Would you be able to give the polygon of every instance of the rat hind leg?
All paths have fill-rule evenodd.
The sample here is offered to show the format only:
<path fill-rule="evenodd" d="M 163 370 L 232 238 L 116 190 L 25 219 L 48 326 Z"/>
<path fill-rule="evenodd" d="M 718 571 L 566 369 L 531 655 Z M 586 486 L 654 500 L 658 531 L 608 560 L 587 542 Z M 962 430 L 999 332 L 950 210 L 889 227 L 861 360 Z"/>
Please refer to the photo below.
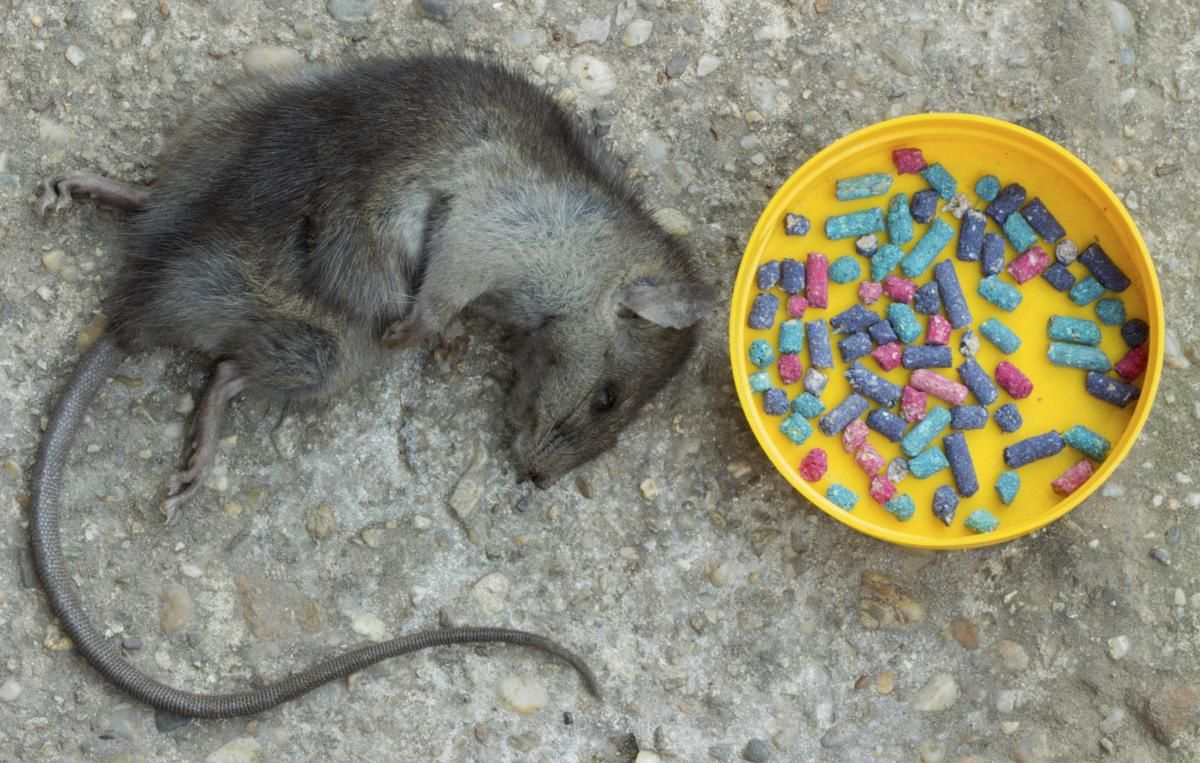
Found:
<path fill-rule="evenodd" d="M 74 197 L 88 197 L 100 206 L 124 212 L 134 212 L 143 208 L 149 197 L 149 189 L 113 180 L 93 173 L 79 171 L 71 171 L 44 181 L 44 190 L 38 201 L 37 208 L 40 215 L 45 216 L 49 211 L 60 212 L 71 206 Z"/>
<path fill-rule="evenodd" d="M 172 479 L 168 496 L 161 507 L 169 523 L 176 517 L 180 507 L 194 497 L 211 470 L 223 414 L 230 400 L 244 390 L 289 399 L 319 396 L 333 383 L 341 366 L 337 339 L 334 334 L 303 320 L 275 317 L 256 321 L 240 330 L 227 351 L 227 357 L 216 365 L 193 421 L 187 467 Z"/>

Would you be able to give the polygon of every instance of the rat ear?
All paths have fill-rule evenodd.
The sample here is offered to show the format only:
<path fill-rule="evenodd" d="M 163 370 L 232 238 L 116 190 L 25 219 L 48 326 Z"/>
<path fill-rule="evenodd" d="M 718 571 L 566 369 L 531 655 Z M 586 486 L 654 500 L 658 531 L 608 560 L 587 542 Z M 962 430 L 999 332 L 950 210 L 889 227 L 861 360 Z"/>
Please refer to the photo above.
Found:
<path fill-rule="evenodd" d="M 684 283 L 673 283 L 661 285 L 637 284 L 618 290 L 613 298 L 617 305 L 656 325 L 669 328 L 682 329 L 693 325 L 715 308 L 718 295 L 717 287 L 706 284 Z"/>

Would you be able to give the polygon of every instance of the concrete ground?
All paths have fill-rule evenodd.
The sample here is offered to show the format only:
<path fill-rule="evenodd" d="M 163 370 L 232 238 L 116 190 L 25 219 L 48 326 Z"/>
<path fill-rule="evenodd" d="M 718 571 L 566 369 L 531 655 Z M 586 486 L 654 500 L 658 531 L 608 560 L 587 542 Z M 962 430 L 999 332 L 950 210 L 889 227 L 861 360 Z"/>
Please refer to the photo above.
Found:
<path fill-rule="evenodd" d="M 1200 146 L 1200 10 L 1189 0 L 856 1 L 674 0 L 421 0 L 450 18 L 432 20 L 409 0 L 169 0 L 0 1 L 0 560 L 0 761 L 296 761 L 309 759 L 479 761 L 789 761 L 1196 760 L 1200 716 L 1197 402 L 1195 192 Z M 154 508 L 177 461 L 186 415 L 206 373 L 202 359 L 159 353 L 131 359 L 101 395 L 69 469 L 63 545 L 91 614 L 142 669 L 175 685 L 207 691 L 245 687 L 369 636 L 450 622 L 506 624 L 541 631 L 578 648 L 598 667 L 607 695 L 593 702 L 572 673 L 539 655 L 512 648 L 444 649 L 390 661 L 254 719 L 193 723 L 165 732 L 75 657 L 19 564 L 27 533 L 21 507 L 43 417 L 77 358 L 76 336 L 91 323 L 119 250 L 115 217 L 84 205 L 44 222 L 31 211 L 40 178 L 67 168 L 92 168 L 127 180 L 152 180 L 155 154 L 172 125 L 223 86 L 267 65 L 330 64 L 355 56 L 466 49 L 511 60 L 608 136 L 652 201 L 722 280 L 731 284 L 744 241 L 771 193 L 804 159 L 837 137 L 886 117 L 937 110 L 978 112 L 1022 123 L 1064 144 L 1095 168 L 1128 205 L 1156 257 L 1172 329 L 1161 392 L 1142 439 L 1103 491 L 1047 530 L 1000 547 L 951 554 L 917 553 L 860 536 L 799 499 L 757 450 L 731 391 L 722 314 L 709 321 L 701 353 L 609 454 L 545 493 L 516 486 L 496 422 L 504 359 L 482 326 L 464 362 L 450 369 L 420 348 L 327 407 L 287 415 L 253 399 L 234 405 L 214 481 L 176 525 L 166 529 Z M 581 55 L 605 61 L 616 80 L 609 95 L 577 79 Z M 468 468 L 483 476 L 480 501 L 455 512 L 448 499 Z"/>

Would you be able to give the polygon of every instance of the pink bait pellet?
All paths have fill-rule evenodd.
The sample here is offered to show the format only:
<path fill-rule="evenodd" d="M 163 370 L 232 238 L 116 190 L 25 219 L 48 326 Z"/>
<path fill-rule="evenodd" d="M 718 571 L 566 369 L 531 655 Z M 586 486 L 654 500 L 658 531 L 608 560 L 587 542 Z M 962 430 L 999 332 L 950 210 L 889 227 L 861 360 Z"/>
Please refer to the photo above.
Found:
<path fill-rule="evenodd" d="M 896 495 L 897 489 L 885 474 L 876 474 L 870 481 L 869 495 L 880 504 L 884 504 Z"/>
<path fill-rule="evenodd" d="M 799 470 L 803 479 L 810 483 L 819 481 L 824 475 L 828 467 L 828 462 L 827 455 L 823 449 L 819 448 L 814 448 L 806 454 L 800 465 Z"/>
<path fill-rule="evenodd" d="M 1115 372 L 1127 381 L 1132 381 L 1144 372 L 1148 364 L 1148 352 L 1145 346 L 1137 346 L 1130 349 L 1114 366 Z"/>
<path fill-rule="evenodd" d="M 1052 482 L 1052 487 L 1055 492 L 1061 495 L 1070 495 L 1092 476 L 1094 470 L 1091 462 L 1085 459 L 1077 463 Z"/>
<path fill-rule="evenodd" d="M 860 283 L 858 290 L 858 296 L 862 304 L 868 306 L 875 304 L 883 294 L 883 290 L 882 285 L 878 282 L 870 280 L 865 280 Z"/>
<path fill-rule="evenodd" d="M 1035 245 L 1015 259 L 1006 267 L 1018 284 L 1022 284 L 1038 276 L 1047 269 L 1051 261 L 1050 255 L 1039 245 Z"/>
<path fill-rule="evenodd" d="M 871 357 L 875 359 L 883 371 L 887 372 L 899 367 L 902 363 L 903 349 L 901 344 L 897 341 L 893 341 L 877 347 L 870 352 Z"/>
<path fill-rule="evenodd" d="M 912 387 L 932 395 L 953 405 L 962 405 L 970 391 L 966 386 L 927 369 L 920 369 L 913 372 L 909 381 Z"/>
<path fill-rule="evenodd" d="M 829 264 L 828 259 L 824 254 L 816 252 L 810 252 L 807 257 L 806 265 L 807 293 L 808 306 L 814 308 L 828 308 L 828 270 Z"/>
<path fill-rule="evenodd" d="M 927 393 L 907 384 L 902 390 L 900 408 L 901 416 L 906 422 L 913 423 L 923 420 L 926 414 L 927 402 Z"/>
<path fill-rule="evenodd" d="M 952 334 L 952 326 L 948 320 L 939 313 L 931 315 L 928 322 L 926 339 L 928 344 L 943 346 L 948 344 Z"/>
<path fill-rule="evenodd" d="M 803 376 L 804 370 L 799 355 L 795 354 L 780 354 L 778 361 L 778 369 L 781 379 L 784 384 L 793 384 L 799 381 Z"/>
<path fill-rule="evenodd" d="M 1007 360 L 1000 362 L 996 369 L 994 381 L 1014 399 L 1025 399 L 1032 393 L 1033 387 L 1032 381 L 1014 365 Z"/>
<path fill-rule="evenodd" d="M 886 277 L 882 283 L 882 289 L 884 293 L 894 301 L 906 303 L 911 303 L 914 295 L 918 287 L 914 282 L 899 276 L 891 275 Z"/>
<path fill-rule="evenodd" d="M 868 443 L 862 446 L 855 454 L 855 463 L 869 475 L 875 476 L 884 470 L 886 465 L 886 460 L 880 452 L 872 445 Z"/>
<path fill-rule="evenodd" d="M 856 419 L 846 426 L 841 435 L 842 443 L 844 450 L 848 453 L 853 453 L 859 450 L 866 442 L 870 430 L 862 419 Z"/>
<path fill-rule="evenodd" d="M 921 149 L 917 148 L 899 148 L 892 151 L 892 158 L 897 170 L 901 174 L 917 174 L 927 166 Z"/>
<path fill-rule="evenodd" d="M 791 295 L 786 302 L 786 309 L 790 318 L 802 318 L 809 305 L 808 301 L 804 295 Z"/>

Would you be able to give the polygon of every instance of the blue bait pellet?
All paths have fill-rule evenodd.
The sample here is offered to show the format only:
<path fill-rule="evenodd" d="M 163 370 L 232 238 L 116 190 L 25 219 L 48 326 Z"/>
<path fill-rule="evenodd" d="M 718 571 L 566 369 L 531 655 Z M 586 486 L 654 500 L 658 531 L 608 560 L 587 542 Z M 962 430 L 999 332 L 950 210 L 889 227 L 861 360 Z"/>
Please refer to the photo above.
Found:
<path fill-rule="evenodd" d="M 789 319 L 780 324 L 778 344 L 779 352 L 785 354 L 799 354 L 804 349 L 804 323 L 798 319 Z"/>
<path fill-rule="evenodd" d="M 905 456 L 911 458 L 925 450 L 934 439 L 950 424 L 951 416 L 948 408 L 937 406 L 927 412 L 926 417 L 911 428 L 901 441 L 900 447 Z"/>
<path fill-rule="evenodd" d="M 760 368 L 765 368 L 774 362 L 775 356 L 774 350 L 770 343 L 762 339 L 757 339 L 750 343 L 749 352 L 749 360 L 756 366 Z"/>
<path fill-rule="evenodd" d="M 1121 325 L 1125 322 L 1126 316 L 1126 312 L 1124 304 L 1122 300 L 1114 298 L 1106 298 L 1098 301 L 1095 308 L 1096 314 L 1099 319 L 1103 324 L 1111 326 Z"/>
<path fill-rule="evenodd" d="M 967 357 L 958 368 L 959 375 L 963 383 L 972 393 L 978 402 L 985 406 L 991 405 L 998 399 L 999 390 L 989 374 L 983 368 L 974 357 Z"/>
<path fill-rule="evenodd" d="M 1011 468 L 1018 468 L 1038 460 L 1053 456 L 1061 452 L 1065 444 L 1058 432 L 1052 431 L 1043 434 L 1028 438 L 1004 448 L 1003 455 L 1005 463 Z"/>
<path fill-rule="evenodd" d="M 1025 189 L 1019 184 L 1014 183 L 1003 188 L 991 202 L 985 210 L 985 214 L 995 220 L 997 224 L 1003 225 L 1009 216 L 1019 208 L 1026 198 Z"/>
<path fill-rule="evenodd" d="M 987 175 L 980 178 L 977 182 L 975 187 L 975 191 L 977 195 L 981 200 L 990 202 L 995 199 L 1000 189 L 1000 183 L 997 177 L 993 175 Z"/>
<path fill-rule="evenodd" d="M 953 522 L 959 502 L 959 498 L 952 488 L 947 485 L 942 485 L 935 490 L 932 502 L 932 510 L 934 515 L 943 521 L 946 526 L 950 526 Z"/>
<path fill-rule="evenodd" d="M 1012 503 L 1019 491 L 1021 486 L 1021 479 L 1018 473 L 1014 471 L 1004 471 L 996 480 L 995 487 L 1003 504 L 1008 505 Z"/>
<path fill-rule="evenodd" d="M 770 328 L 774 325 L 775 317 L 779 307 L 779 297 L 773 294 L 761 293 L 756 296 L 751 308 L 748 319 L 748 324 L 751 329 L 761 330 Z"/>
<path fill-rule="evenodd" d="M 768 371 L 760 371 L 749 375 L 748 379 L 751 391 L 755 393 L 761 393 L 771 388 L 771 380 Z"/>
<path fill-rule="evenodd" d="M 832 368 L 834 364 L 828 328 L 824 320 L 819 319 L 805 324 L 810 361 L 810 365 L 817 368 Z"/>
<path fill-rule="evenodd" d="M 1021 341 L 1018 335 L 998 320 L 990 317 L 979 326 L 979 333 L 989 340 L 1005 354 L 1011 354 L 1020 348 Z"/>
<path fill-rule="evenodd" d="M 904 368 L 911 370 L 926 368 L 948 368 L 952 366 L 952 352 L 950 346 L 928 345 L 914 345 L 903 348 L 902 361 Z"/>
<path fill-rule="evenodd" d="M 758 267 L 756 274 L 756 282 L 759 290 L 763 291 L 767 291 L 773 288 L 778 284 L 780 277 L 780 263 L 776 260 L 771 260 Z"/>
<path fill-rule="evenodd" d="M 901 270 L 909 278 L 920 277 L 953 237 L 954 232 L 952 227 L 940 218 L 936 218 L 926 232 L 908 254 L 901 260 Z"/>
<path fill-rule="evenodd" d="M 1085 370 L 1105 372 L 1112 368 L 1111 362 L 1104 352 L 1096 347 L 1058 342 L 1050 342 L 1047 357 L 1054 365 Z"/>
<path fill-rule="evenodd" d="M 1014 311 L 1020 304 L 1023 298 L 1019 290 L 995 276 L 991 276 L 981 279 L 978 288 L 979 295 L 992 304 L 1008 312 Z"/>
<path fill-rule="evenodd" d="M 1093 243 L 1079 254 L 1078 261 L 1084 265 L 1104 288 L 1114 292 L 1123 292 L 1129 287 L 1131 282 L 1124 272 L 1114 263 L 1097 243 Z"/>
<path fill-rule="evenodd" d="M 1134 386 L 1096 371 L 1089 371 L 1086 377 L 1085 386 L 1088 393 L 1099 399 L 1103 400 L 1119 407 L 1124 407 L 1132 400 L 1137 399 L 1140 395 L 1140 390 Z"/>
<path fill-rule="evenodd" d="M 955 330 L 972 324 L 973 318 L 961 287 L 953 262 L 949 260 L 945 260 L 934 266 L 934 277 L 938 287 L 938 291 L 949 322 Z"/>
<path fill-rule="evenodd" d="M 999 523 L 999 519 L 985 509 L 979 509 L 972 512 L 964 521 L 964 526 L 973 531 L 981 534 L 993 532 L 998 528 Z"/>
<path fill-rule="evenodd" d="M 1053 262 L 1042 274 L 1042 278 L 1048 282 L 1054 289 L 1061 292 L 1065 292 L 1071 289 L 1076 283 L 1076 278 L 1070 271 L 1068 267 L 1059 262 Z"/>
<path fill-rule="evenodd" d="M 790 295 L 801 293 L 805 290 L 805 263 L 792 259 L 784 259 L 781 263 L 780 285 L 783 291 Z"/>
<path fill-rule="evenodd" d="M 801 444 L 807 440 L 812 434 L 812 428 L 808 421 L 799 413 L 792 413 L 783 420 L 780 426 L 781 432 L 792 442 L 796 444 Z"/>
<path fill-rule="evenodd" d="M 912 302 L 912 307 L 916 313 L 926 315 L 931 315 L 940 311 L 942 306 L 937 281 L 930 281 L 918 288 L 914 294 Z"/>
<path fill-rule="evenodd" d="M 934 163 L 919 172 L 925 180 L 938 194 L 941 198 L 948 201 L 953 198 L 957 189 L 957 183 L 954 177 L 939 163 Z"/>
<path fill-rule="evenodd" d="M 792 403 L 793 410 L 804 418 L 807 419 L 815 418 L 823 413 L 825 409 L 824 403 L 817 397 L 806 391 L 798 396 Z"/>
<path fill-rule="evenodd" d="M 1143 345 L 1147 341 L 1149 334 L 1149 328 L 1147 323 L 1143 319 L 1134 318 L 1126 322 L 1121 329 L 1121 335 L 1127 346 L 1131 347 L 1137 347 Z"/>
<path fill-rule="evenodd" d="M 878 251 L 879 245 L 878 236 L 874 234 L 868 234 L 857 238 L 854 245 L 856 253 L 867 258 L 871 258 Z"/>
<path fill-rule="evenodd" d="M 1003 405 L 996 409 L 993 415 L 993 419 L 1002 432 L 1009 433 L 1017 431 L 1023 424 L 1023 419 L 1016 404 L 1011 402 Z"/>
<path fill-rule="evenodd" d="M 909 305 L 893 301 L 887 308 L 888 319 L 901 342 L 908 344 L 920 336 L 922 329 Z"/>
<path fill-rule="evenodd" d="M 902 245 L 912 240 L 914 235 L 913 224 L 907 196 L 903 194 L 897 194 L 890 199 L 886 217 L 887 234 L 890 242 L 897 245 Z"/>
<path fill-rule="evenodd" d="M 809 220 L 806 216 L 799 214 L 787 213 L 784 219 L 785 234 L 791 236 L 804 236 L 811 230 L 811 224 Z"/>
<path fill-rule="evenodd" d="M 875 323 L 868 327 L 867 331 L 873 341 L 878 345 L 883 345 L 893 341 L 898 341 L 898 337 L 890 322 L 886 319 L 880 319 Z"/>
<path fill-rule="evenodd" d="M 982 273 L 985 277 L 997 275 L 1003 270 L 1005 258 L 1005 243 L 1003 238 L 995 233 L 989 232 L 984 234 L 982 243 L 981 258 Z"/>
<path fill-rule="evenodd" d="M 893 442 L 898 442 L 903 437 L 906 426 L 906 422 L 899 416 L 882 408 L 876 408 L 869 413 L 866 420 L 867 426 Z"/>
<path fill-rule="evenodd" d="M 780 416 L 787 412 L 790 406 L 787 394 L 783 389 L 772 387 L 764 392 L 763 397 L 763 411 L 769 415 Z"/>
<path fill-rule="evenodd" d="M 914 220 L 919 223 L 929 223 L 936 214 L 939 195 L 936 190 L 926 189 L 914 193 L 911 200 L 910 211 Z"/>
<path fill-rule="evenodd" d="M 1015 212 L 1006 219 L 1002 226 L 1006 236 L 1016 252 L 1024 252 L 1037 243 L 1037 235 L 1033 229 L 1019 212 Z"/>
<path fill-rule="evenodd" d="M 943 447 L 959 494 L 964 497 L 970 497 L 979 491 L 979 485 L 977 475 L 965 436 L 962 432 L 955 432 L 943 438 Z"/>
<path fill-rule="evenodd" d="M 885 231 L 883 209 L 878 207 L 830 217 L 826 219 L 825 224 L 826 237 L 831 240 L 854 238 L 867 234 Z"/>
<path fill-rule="evenodd" d="M 888 243 L 881 246 L 872 258 L 871 265 L 871 280 L 881 282 L 896 266 L 904 256 L 903 250 L 892 244 Z"/>
<path fill-rule="evenodd" d="M 1099 299 L 1106 291 L 1104 286 L 1093 276 L 1089 275 L 1076 283 L 1069 292 L 1069 296 L 1072 302 L 1079 306 L 1085 306 Z"/>
<path fill-rule="evenodd" d="M 900 400 L 902 388 L 894 383 L 870 370 L 859 362 L 854 362 L 845 372 L 848 383 L 855 392 L 888 408 L 894 407 Z"/>
<path fill-rule="evenodd" d="M 838 284 L 846 284 L 859 278 L 863 272 L 859 261 L 849 254 L 838 258 L 831 263 L 828 269 L 828 277 L 831 282 Z"/>
<path fill-rule="evenodd" d="M 951 409 L 951 428 L 958 430 L 969 430 L 980 429 L 986 426 L 989 416 L 987 409 L 981 405 L 971 405 L 969 406 L 956 406 Z"/>
<path fill-rule="evenodd" d="M 857 494 L 845 487 L 837 483 L 833 483 L 826 489 L 826 497 L 837 506 L 847 511 L 852 511 L 855 507 L 859 499 Z"/>
<path fill-rule="evenodd" d="M 835 184 L 835 194 L 838 201 L 850 201 L 882 195 L 887 193 L 890 189 L 894 178 L 888 173 L 873 173 L 855 177 L 838 179 Z"/>
<path fill-rule="evenodd" d="M 839 354 L 844 362 L 851 363 L 860 358 L 867 355 L 871 352 L 873 345 L 868 335 L 864 332 L 856 332 L 840 339 L 838 343 Z"/>
<path fill-rule="evenodd" d="M 881 320 L 879 315 L 857 303 L 846 310 L 839 313 L 829 320 L 829 324 L 835 332 L 841 334 L 858 332 L 868 328 Z"/>
<path fill-rule="evenodd" d="M 898 494 L 891 499 L 884 503 L 884 508 L 900 521 L 907 521 L 915 515 L 916 508 L 914 500 L 907 494 Z"/>
<path fill-rule="evenodd" d="M 916 457 L 909 460 L 909 471 L 915 478 L 924 479 L 930 477 L 949 466 L 946 455 L 941 448 L 935 446 L 927 449 Z"/>
<path fill-rule="evenodd" d="M 833 436 L 839 434 L 851 422 L 863 414 L 869 407 L 868 401 L 856 393 L 851 393 L 840 403 L 823 416 L 818 423 L 819 431 L 828 436 Z"/>
<path fill-rule="evenodd" d="M 957 258 L 962 261 L 976 261 L 980 259 L 987 219 L 984 214 L 974 209 L 966 210 L 961 222 L 957 250 Z"/>
<path fill-rule="evenodd" d="M 1098 461 L 1102 461 L 1107 455 L 1111 447 L 1110 441 L 1098 433 L 1085 426 L 1076 424 L 1061 435 L 1066 444 L 1076 450 Z"/>
<path fill-rule="evenodd" d="M 1039 198 L 1035 197 L 1021 210 L 1021 214 L 1029 224 L 1037 233 L 1043 239 L 1050 243 L 1056 243 L 1065 236 L 1065 231 L 1058 221 Z"/>
<path fill-rule="evenodd" d="M 1090 320 L 1066 316 L 1052 315 L 1048 320 L 1047 335 L 1048 339 L 1095 346 L 1101 343 L 1101 331 L 1099 326 Z"/>

